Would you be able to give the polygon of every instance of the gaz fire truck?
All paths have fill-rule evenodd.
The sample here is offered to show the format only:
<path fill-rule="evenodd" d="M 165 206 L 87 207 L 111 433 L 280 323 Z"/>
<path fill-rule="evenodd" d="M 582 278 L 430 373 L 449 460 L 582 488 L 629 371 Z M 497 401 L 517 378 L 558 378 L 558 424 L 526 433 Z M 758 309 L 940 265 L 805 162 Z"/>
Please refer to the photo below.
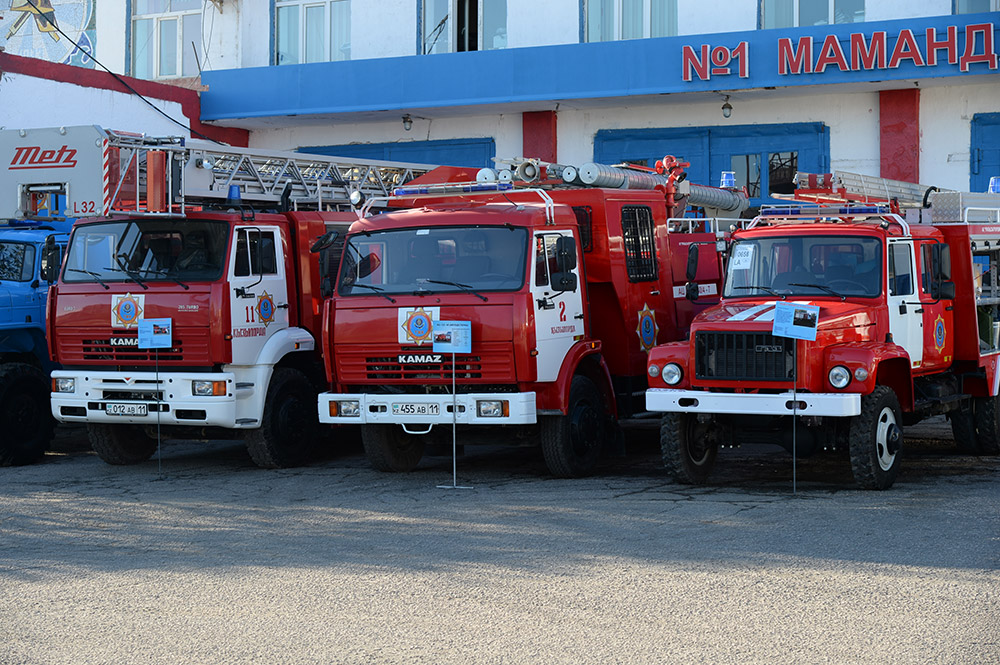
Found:
<path fill-rule="evenodd" d="M 58 421 L 86 423 L 93 448 L 107 463 L 128 464 L 146 460 L 156 451 L 159 435 L 204 438 L 237 433 L 244 435 L 251 458 L 262 467 L 280 467 L 303 463 L 318 438 L 315 397 L 324 380 L 318 346 L 323 283 L 322 263 L 335 266 L 340 245 L 335 238 L 355 218 L 347 199 L 352 191 L 382 196 L 430 167 L 382 162 L 361 163 L 331 157 L 244 149 L 176 137 L 157 138 L 84 127 L 0 131 L 0 151 L 6 165 L 0 190 L 0 216 L 30 218 L 49 196 L 64 195 L 66 214 L 85 218 L 74 226 L 60 274 L 48 302 L 48 343 L 52 358 L 63 366 L 52 374 L 51 411 Z M 139 329 L 145 328 L 161 342 L 140 341 Z M 322 251 L 319 260 L 309 252 L 314 243 Z M 50 278 L 60 268 L 52 260 Z"/>
<path fill-rule="evenodd" d="M 902 426 L 932 415 L 948 414 L 958 449 L 979 455 L 1000 453 L 1000 280 L 1000 195 L 957 192 L 848 173 L 796 175 L 796 203 L 765 210 L 746 227 L 732 234 L 722 302 L 702 312 L 692 324 L 690 340 L 655 347 L 649 355 L 647 409 L 663 413 L 660 436 L 664 465 L 683 483 L 705 483 L 721 446 L 776 442 L 803 457 L 821 449 L 846 450 L 857 485 L 867 489 L 887 489 L 897 477 L 903 452 Z M 779 302 L 819 306 L 814 341 L 773 335 L 775 311 Z"/>
<path fill-rule="evenodd" d="M 580 476 L 594 469 L 606 443 L 617 438 L 617 422 L 643 412 L 646 354 L 656 343 L 681 338 L 696 310 L 718 296 L 720 286 L 719 231 L 709 220 L 680 219 L 690 204 L 737 215 L 748 206 L 745 194 L 687 183 L 682 164 L 668 156 L 655 171 L 593 164 L 577 167 L 511 159 L 513 170 L 482 170 L 474 183 L 469 173 L 436 171 L 396 191 L 395 204 L 408 208 L 358 220 L 345 241 L 336 297 L 325 302 L 323 341 L 329 379 L 338 391 L 319 395 L 320 422 L 360 425 L 364 450 L 375 469 L 406 472 L 420 463 L 427 441 L 436 442 L 456 422 L 465 442 L 540 443 L 547 467 L 555 476 Z M 464 321 L 471 326 L 471 352 L 453 354 L 435 352 L 436 321 Z M 706 297 L 698 305 L 684 296 L 699 291 Z"/>

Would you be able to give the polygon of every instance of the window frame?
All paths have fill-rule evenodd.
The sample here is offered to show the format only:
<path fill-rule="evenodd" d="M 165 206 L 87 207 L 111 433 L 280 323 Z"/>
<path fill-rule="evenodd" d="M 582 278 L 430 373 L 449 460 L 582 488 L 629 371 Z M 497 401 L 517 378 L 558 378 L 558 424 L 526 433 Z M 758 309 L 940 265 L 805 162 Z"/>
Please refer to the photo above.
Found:
<path fill-rule="evenodd" d="M 187 78 L 199 75 L 204 52 L 203 25 L 203 5 L 190 9 L 172 10 L 156 13 L 139 14 L 136 10 L 136 0 L 130 0 L 131 15 L 129 19 L 131 38 L 129 64 L 131 76 L 153 80 Z M 162 74 L 161 49 L 161 25 L 171 20 L 177 24 L 176 43 L 175 74 Z M 198 52 L 193 64 L 197 71 L 186 74 L 184 68 L 186 47 L 188 42 L 193 40 L 185 39 L 185 17 L 198 16 L 197 40 Z M 137 42 L 140 36 L 137 26 L 141 21 L 152 21 L 152 28 L 146 48 L 151 54 L 151 71 L 148 75 L 137 71 L 139 50 Z"/>
<path fill-rule="evenodd" d="M 961 0 L 952 0 L 952 15 L 963 15 L 976 13 L 980 12 L 960 11 L 960 7 L 959 7 Z M 991 12 L 1000 11 L 1000 0 L 989 0 L 990 6 L 986 11 Z"/>
<path fill-rule="evenodd" d="M 304 64 L 319 62 L 343 62 L 351 60 L 351 28 L 352 0 L 274 0 L 273 29 L 274 47 L 273 64 L 277 66 Z M 295 61 L 284 63 L 278 61 L 281 53 L 280 30 L 278 17 L 281 8 L 298 7 L 297 32 L 298 55 Z M 324 13 L 323 26 L 323 56 L 319 59 L 307 60 L 307 22 L 305 18 L 307 9 L 321 7 Z M 346 51 L 342 45 L 338 50 L 343 57 L 333 58 L 333 7 L 342 3 L 347 7 Z"/>
<path fill-rule="evenodd" d="M 823 25 L 821 24 L 812 24 L 805 26 L 800 25 L 800 0 L 790 0 L 792 5 L 792 21 L 791 25 L 774 26 L 770 28 L 766 27 L 765 23 L 765 5 L 776 0 L 758 0 L 758 29 L 785 29 L 803 27 L 809 27 L 812 25 Z M 827 21 L 826 25 L 832 25 L 837 24 L 835 20 L 836 16 L 836 4 L 837 0 L 827 0 L 828 4 L 827 17 Z M 863 12 L 867 13 L 867 8 L 866 4 L 868 0 L 861 0 L 863 7 Z M 855 21 L 840 23 L 842 24 L 863 22 L 866 20 L 863 14 L 860 21 Z"/>
<path fill-rule="evenodd" d="M 596 43 L 608 41 L 619 41 L 625 39 L 645 39 L 652 38 L 652 18 L 653 0 L 643 0 L 642 19 L 642 37 L 622 37 L 623 12 L 624 0 L 610 0 L 614 5 L 613 10 L 614 14 L 612 30 L 613 36 L 609 39 L 590 40 L 590 22 L 591 6 L 601 0 L 582 0 L 581 11 L 583 19 L 582 34 L 582 41 L 586 43 Z M 668 29 L 666 35 L 658 35 L 657 37 L 671 37 L 679 35 L 678 20 L 678 0 L 666 0 L 668 4 Z"/>
<path fill-rule="evenodd" d="M 418 0 L 418 54 L 425 55 L 459 52 L 507 49 L 508 40 L 507 21 L 508 11 L 507 0 L 493 0 L 503 2 L 504 20 L 504 45 L 497 47 L 484 47 L 484 24 L 485 20 L 484 3 L 489 0 L 447 0 L 449 10 L 446 30 L 448 35 L 447 49 L 432 51 L 426 51 L 427 26 L 429 25 L 426 13 L 429 6 L 429 0 Z M 459 28 L 458 23 L 451 18 L 459 15 L 458 9 L 459 3 L 475 2 L 477 14 L 476 39 L 476 47 L 458 50 Z"/>

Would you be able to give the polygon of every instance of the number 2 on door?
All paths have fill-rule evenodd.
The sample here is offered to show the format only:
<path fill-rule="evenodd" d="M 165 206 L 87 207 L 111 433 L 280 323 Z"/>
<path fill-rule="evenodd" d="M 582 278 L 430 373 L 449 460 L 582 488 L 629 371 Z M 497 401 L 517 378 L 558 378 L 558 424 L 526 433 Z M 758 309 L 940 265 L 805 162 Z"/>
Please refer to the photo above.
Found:
<path fill-rule="evenodd" d="M 566 322 L 566 315 L 565 313 L 566 305 L 565 301 L 561 301 L 558 303 L 559 307 L 559 322 Z"/>

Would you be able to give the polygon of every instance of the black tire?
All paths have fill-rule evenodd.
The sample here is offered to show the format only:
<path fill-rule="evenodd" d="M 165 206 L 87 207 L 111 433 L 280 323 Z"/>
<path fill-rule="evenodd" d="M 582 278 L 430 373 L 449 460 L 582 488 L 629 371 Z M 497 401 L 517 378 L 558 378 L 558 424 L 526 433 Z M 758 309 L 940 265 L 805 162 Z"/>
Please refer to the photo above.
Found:
<path fill-rule="evenodd" d="M 246 431 L 245 442 L 250 456 L 256 465 L 262 468 L 284 468 L 300 466 L 309 461 L 313 453 L 319 434 L 317 410 L 317 391 L 305 375 L 294 369 L 280 367 L 274 369 L 268 386 L 260 428 Z"/>
<path fill-rule="evenodd" d="M 665 413 L 661 419 L 660 434 L 661 453 L 664 466 L 679 482 L 686 484 L 705 484 L 717 458 L 718 444 L 718 426 L 710 422 L 701 424 L 694 413 Z"/>
<path fill-rule="evenodd" d="M 54 426 L 50 403 L 50 390 L 48 378 L 40 369 L 24 363 L 11 363 L 0 366 L 0 450 L 0 466 L 24 465 L 35 461 L 43 456 L 53 436 Z"/>
<path fill-rule="evenodd" d="M 978 448 L 974 408 L 972 402 L 965 402 L 960 409 L 949 412 L 948 417 L 950 421 L 956 447 L 958 451 L 968 454 L 978 454 Z"/>
<path fill-rule="evenodd" d="M 361 430 L 361 437 L 366 456 L 373 468 L 386 472 L 405 472 L 413 470 L 422 459 L 429 435 L 410 434 L 404 431 L 400 425 L 388 424 L 386 425 L 362 425 Z"/>
<path fill-rule="evenodd" d="M 157 441 L 147 435 L 142 426 L 132 425 L 88 424 L 87 428 L 89 440 L 93 449 L 104 462 L 114 465 L 132 465 L 146 461 L 153 455 L 157 448 Z"/>
<path fill-rule="evenodd" d="M 974 399 L 973 409 L 975 426 L 975 447 L 970 449 L 971 453 L 984 456 L 994 456 L 1000 454 L 1000 397 L 980 397 Z"/>
<path fill-rule="evenodd" d="M 892 389 L 886 386 L 877 386 L 871 394 L 862 396 L 861 414 L 851 419 L 849 448 L 853 475 L 857 484 L 863 489 L 882 490 L 890 488 L 897 477 L 901 460 L 901 450 L 903 439 L 901 425 L 901 412 L 897 397 Z"/>
<path fill-rule="evenodd" d="M 583 376 L 575 376 L 571 383 L 568 413 L 564 415 L 543 417 L 540 423 L 540 435 L 543 457 L 549 471 L 555 476 L 564 478 L 585 476 L 593 472 L 600 458 L 608 435 L 610 418 L 600 392 L 591 380 Z"/>

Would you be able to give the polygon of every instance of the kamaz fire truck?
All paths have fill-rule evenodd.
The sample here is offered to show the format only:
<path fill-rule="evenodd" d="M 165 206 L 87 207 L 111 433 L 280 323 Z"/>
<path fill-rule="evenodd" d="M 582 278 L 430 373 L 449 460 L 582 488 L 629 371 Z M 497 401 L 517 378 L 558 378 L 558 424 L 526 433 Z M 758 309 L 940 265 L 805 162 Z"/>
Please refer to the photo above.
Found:
<path fill-rule="evenodd" d="M 476 182 L 459 182 L 472 174 L 433 172 L 396 192 L 395 204 L 408 208 L 363 219 L 352 226 L 343 251 L 336 298 L 326 301 L 323 338 L 329 378 L 339 391 L 319 395 L 321 422 L 360 425 L 364 450 L 375 468 L 387 471 L 409 471 L 420 462 L 427 442 L 456 422 L 465 442 L 540 443 L 547 467 L 556 476 L 579 476 L 593 470 L 606 443 L 616 436 L 616 421 L 641 413 L 647 351 L 659 342 L 682 338 L 696 310 L 718 296 L 721 274 L 717 229 L 708 220 L 679 219 L 691 204 L 737 215 L 748 205 L 745 195 L 733 191 L 693 185 L 684 180 L 683 165 L 666 157 L 657 172 L 592 164 L 579 168 L 514 159 L 515 172 L 483 170 Z M 435 321 L 468 321 L 471 326 L 471 353 L 435 353 Z M 685 297 L 699 290 L 705 297 L 699 305 Z"/>
<path fill-rule="evenodd" d="M 648 410 L 662 412 L 661 443 L 664 464 L 681 482 L 705 483 L 720 447 L 755 442 L 779 443 L 791 451 L 794 436 L 798 456 L 824 449 L 846 449 L 857 485 L 867 489 L 886 489 L 896 480 L 903 451 L 902 426 L 939 413 L 949 416 L 958 448 L 974 454 L 993 455 L 1000 453 L 1000 273 L 1000 195 L 963 193 L 840 172 L 826 175 L 797 174 L 796 204 L 769 209 L 731 237 L 723 300 L 694 319 L 689 340 L 653 348 L 649 358 L 650 389 L 646 398 Z M 775 310 L 779 302 L 819 306 L 814 341 L 774 335 Z"/>
<path fill-rule="evenodd" d="M 384 162 L 359 163 L 330 157 L 243 149 L 176 137 L 157 138 L 84 127 L 0 131 L 0 154 L 3 160 L 0 215 L 29 219 L 48 196 L 64 195 L 67 215 L 86 217 L 74 226 L 59 276 L 48 302 L 48 344 L 53 359 L 63 367 L 52 374 L 51 410 L 58 421 L 87 423 L 90 441 L 101 458 L 112 464 L 139 463 L 157 450 L 156 427 L 166 436 L 206 438 L 227 430 L 244 434 L 252 460 L 264 467 L 279 467 L 302 463 L 317 440 L 316 395 L 324 380 L 318 346 L 323 280 L 321 262 L 309 249 L 318 242 L 325 265 L 337 263 L 335 235 L 355 219 L 347 199 L 352 191 L 381 196 L 429 168 Z M 148 318 L 162 343 L 141 342 L 139 332 Z M 59 266 L 52 261 L 52 278 Z"/>

